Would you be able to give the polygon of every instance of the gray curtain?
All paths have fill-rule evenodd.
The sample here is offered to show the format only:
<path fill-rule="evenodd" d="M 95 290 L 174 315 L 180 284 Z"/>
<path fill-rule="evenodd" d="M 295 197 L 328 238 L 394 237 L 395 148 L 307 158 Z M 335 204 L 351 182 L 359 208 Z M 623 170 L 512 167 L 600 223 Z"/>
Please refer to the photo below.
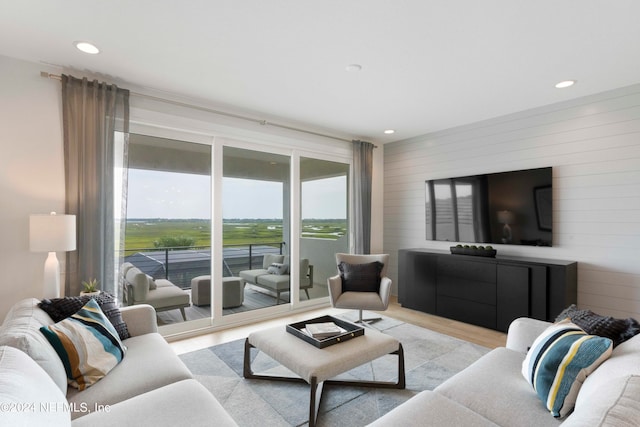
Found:
<path fill-rule="evenodd" d="M 372 183 L 373 153 L 374 145 L 368 142 L 360 141 L 352 141 L 353 147 L 354 189 L 354 232 L 354 252 L 357 254 L 370 254 L 371 228 L 371 199 Z"/>
<path fill-rule="evenodd" d="M 126 185 L 126 162 L 129 126 L 129 91 L 108 84 L 62 75 L 62 94 L 66 199 L 66 213 L 77 215 L 77 250 L 67 254 L 65 288 L 65 295 L 78 295 L 82 288 L 80 282 L 94 278 L 98 280 L 100 289 L 117 295 L 116 274 L 117 258 L 123 253 L 115 243 L 123 244 L 124 220 L 115 225 L 115 220 L 125 217 L 126 202 L 122 202 L 120 212 L 115 212 L 115 207 L 120 205 L 114 202 L 115 195 L 127 194 L 114 187 L 116 169 L 122 176 L 119 181 Z"/>

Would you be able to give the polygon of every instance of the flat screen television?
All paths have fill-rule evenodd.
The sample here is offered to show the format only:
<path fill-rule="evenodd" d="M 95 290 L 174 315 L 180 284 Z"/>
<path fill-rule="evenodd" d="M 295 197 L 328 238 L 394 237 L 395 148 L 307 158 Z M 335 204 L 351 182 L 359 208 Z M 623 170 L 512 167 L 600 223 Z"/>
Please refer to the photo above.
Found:
<path fill-rule="evenodd" d="M 426 181 L 426 239 L 433 240 L 466 243 L 530 245 L 535 246 L 552 246 L 552 167 L 542 168 L 441 179 Z"/>

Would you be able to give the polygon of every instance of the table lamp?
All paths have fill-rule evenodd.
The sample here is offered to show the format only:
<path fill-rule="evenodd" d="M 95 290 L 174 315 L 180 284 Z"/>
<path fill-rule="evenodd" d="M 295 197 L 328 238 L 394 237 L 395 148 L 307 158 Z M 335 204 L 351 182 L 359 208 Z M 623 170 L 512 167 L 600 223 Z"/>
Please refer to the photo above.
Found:
<path fill-rule="evenodd" d="M 71 251 L 76 249 L 76 215 L 57 215 L 54 211 L 49 214 L 38 214 L 30 215 L 30 250 L 33 252 L 48 252 L 48 256 L 45 262 L 44 271 L 44 279 L 43 298 L 56 298 L 60 297 L 60 266 L 56 255 L 56 251 Z"/>
<path fill-rule="evenodd" d="M 504 224 L 502 232 L 503 235 L 502 240 L 503 243 L 511 243 L 512 237 L 512 233 L 510 225 L 515 222 L 515 218 L 512 212 L 507 210 L 497 211 L 498 219 L 498 223 Z"/>

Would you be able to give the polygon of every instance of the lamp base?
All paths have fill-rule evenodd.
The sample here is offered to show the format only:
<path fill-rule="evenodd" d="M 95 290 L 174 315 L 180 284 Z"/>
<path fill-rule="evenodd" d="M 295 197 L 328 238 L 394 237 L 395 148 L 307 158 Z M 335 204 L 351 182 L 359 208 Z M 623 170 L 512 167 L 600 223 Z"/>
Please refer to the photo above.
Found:
<path fill-rule="evenodd" d="M 60 298 L 60 265 L 55 252 L 49 252 L 44 267 L 44 278 L 43 297 L 47 299 L 56 298 Z"/>

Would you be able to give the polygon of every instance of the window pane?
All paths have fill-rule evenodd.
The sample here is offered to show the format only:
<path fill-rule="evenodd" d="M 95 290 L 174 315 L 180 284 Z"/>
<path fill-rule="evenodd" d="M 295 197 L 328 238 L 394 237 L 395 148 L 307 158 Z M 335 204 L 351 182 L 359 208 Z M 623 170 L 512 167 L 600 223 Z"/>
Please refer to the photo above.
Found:
<path fill-rule="evenodd" d="M 349 164 L 333 162 L 309 158 L 301 158 L 300 170 L 301 178 L 301 221 L 300 254 L 302 269 L 300 280 L 300 301 L 328 296 L 327 279 L 336 274 L 335 252 L 348 252 L 349 247 L 348 234 L 348 182 Z"/>
<path fill-rule="evenodd" d="M 452 190 L 450 182 L 447 180 L 443 182 L 435 182 L 434 187 L 435 201 L 436 231 L 436 239 L 443 241 L 456 241 L 455 235 L 454 212 L 453 205 Z"/>
<path fill-rule="evenodd" d="M 469 183 L 461 183 L 457 182 L 455 185 L 456 189 L 458 224 L 459 237 L 457 240 L 464 242 L 475 242 L 476 240 L 474 225 L 475 221 L 473 203 L 473 186 Z"/>
<path fill-rule="evenodd" d="M 182 309 L 188 321 L 211 317 L 210 304 L 194 305 L 201 302 L 191 297 L 191 283 L 193 278 L 200 276 L 209 276 L 211 272 L 211 185 L 211 146 L 174 140 L 130 134 L 126 229 L 125 238 L 125 260 L 153 279 L 147 293 L 148 301 L 128 300 L 127 304 L 149 303 L 156 308 L 159 325 L 183 322 Z M 158 298 L 158 286 L 166 294 L 166 298 Z M 178 308 L 166 310 L 170 305 Z"/>
<path fill-rule="evenodd" d="M 290 198 L 290 158 L 285 156 L 230 147 L 223 147 L 223 180 L 222 184 L 223 236 L 223 310 L 224 315 L 268 307 L 289 302 L 290 275 L 288 270 L 290 217 L 288 206 Z M 233 278 L 241 278 L 245 281 L 244 292 L 239 292 L 238 286 Z M 280 270 L 269 273 L 268 268 L 273 263 L 279 264 Z"/>

